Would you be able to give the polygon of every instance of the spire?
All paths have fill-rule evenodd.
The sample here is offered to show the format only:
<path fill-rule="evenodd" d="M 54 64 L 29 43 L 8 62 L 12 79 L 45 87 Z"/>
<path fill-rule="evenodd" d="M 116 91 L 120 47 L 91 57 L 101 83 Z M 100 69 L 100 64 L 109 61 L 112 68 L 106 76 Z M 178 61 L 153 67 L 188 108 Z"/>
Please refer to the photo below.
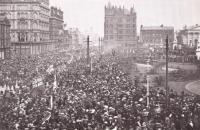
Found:
<path fill-rule="evenodd" d="M 135 12 L 134 5 L 131 7 L 131 13 L 134 13 Z"/>
<path fill-rule="evenodd" d="M 111 2 L 109 0 L 108 4 L 108 8 L 111 8 Z"/>

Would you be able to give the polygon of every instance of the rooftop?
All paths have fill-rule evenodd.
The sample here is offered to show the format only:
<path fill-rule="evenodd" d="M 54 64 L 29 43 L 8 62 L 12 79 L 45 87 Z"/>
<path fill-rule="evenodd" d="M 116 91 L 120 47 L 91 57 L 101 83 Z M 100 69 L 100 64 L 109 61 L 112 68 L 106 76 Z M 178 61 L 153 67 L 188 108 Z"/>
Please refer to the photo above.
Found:
<path fill-rule="evenodd" d="M 128 9 L 123 6 L 110 5 L 112 4 L 109 2 L 108 5 L 105 6 L 105 10 L 110 11 L 114 11 L 115 13 L 119 13 L 127 15 L 130 14 L 136 13 L 134 8 L 134 4 L 130 9 Z"/>
<path fill-rule="evenodd" d="M 160 25 L 162 26 L 141 26 L 141 30 L 174 30 L 174 27 L 172 26 L 166 26 Z"/>
<path fill-rule="evenodd" d="M 200 25 L 198 24 L 191 26 L 185 26 L 184 25 L 183 30 L 192 30 L 200 27 Z"/>

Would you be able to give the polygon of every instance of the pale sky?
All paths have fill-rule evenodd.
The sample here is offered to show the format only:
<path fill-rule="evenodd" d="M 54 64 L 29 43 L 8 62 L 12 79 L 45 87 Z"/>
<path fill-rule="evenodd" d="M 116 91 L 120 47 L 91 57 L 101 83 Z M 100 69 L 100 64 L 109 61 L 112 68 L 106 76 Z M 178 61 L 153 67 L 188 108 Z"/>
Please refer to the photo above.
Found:
<path fill-rule="evenodd" d="M 137 21 L 138 33 L 140 25 L 149 26 L 158 26 L 162 24 L 168 26 L 173 26 L 177 29 L 181 29 L 185 25 L 192 26 L 190 25 L 200 24 L 200 0 L 55 0 L 50 0 L 50 4 L 59 8 L 64 11 L 64 20 L 68 27 L 75 27 L 79 28 L 81 32 L 88 30 L 92 28 L 94 32 L 102 36 L 104 32 L 104 6 L 108 4 L 109 1 L 111 2 L 111 4 L 119 6 L 119 5 L 124 6 L 129 9 L 134 5 L 135 9 L 137 13 Z"/>

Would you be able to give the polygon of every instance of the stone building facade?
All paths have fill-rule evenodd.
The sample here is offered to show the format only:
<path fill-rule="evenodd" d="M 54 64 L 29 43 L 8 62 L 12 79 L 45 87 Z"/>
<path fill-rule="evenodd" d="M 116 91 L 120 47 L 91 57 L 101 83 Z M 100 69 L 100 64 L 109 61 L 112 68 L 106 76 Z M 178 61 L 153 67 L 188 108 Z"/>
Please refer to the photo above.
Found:
<path fill-rule="evenodd" d="M 0 14 L 0 60 L 7 59 L 11 58 L 10 57 L 10 49 L 11 45 L 10 40 L 10 23 L 8 19 L 6 18 L 5 14 Z"/>
<path fill-rule="evenodd" d="M 75 46 L 79 46 L 81 43 L 81 33 L 78 28 L 69 28 L 68 32 L 69 30 L 69 34 L 71 37 L 71 45 Z"/>
<path fill-rule="evenodd" d="M 196 50 L 196 54 L 197 60 L 200 60 L 200 43 L 198 43 L 197 46 Z"/>
<path fill-rule="evenodd" d="M 192 48 L 196 48 L 198 44 L 200 41 L 200 25 L 196 24 L 196 25 L 188 27 L 186 26 L 181 30 L 180 31 L 178 34 L 180 40 L 177 42 L 181 42 L 181 44 L 186 45 L 188 47 Z"/>
<path fill-rule="evenodd" d="M 137 29 L 136 20 L 137 18 L 136 13 L 133 6 L 130 10 L 129 10 L 122 7 L 111 6 L 110 2 L 106 7 L 105 5 L 105 14 L 104 33 L 104 45 L 119 46 L 123 46 L 136 45 L 137 43 Z"/>
<path fill-rule="evenodd" d="M 63 45 L 64 47 L 62 48 L 66 47 L 69 47 L 72 43 L 72 37 L 69 32 L 69 30 L 64 30 L 64 34 Z"/>
<path fill-rule="evenodd" d="M 145 26 L 141 25 L 140 30 L 140 39 L 141 43 L 142 43 L 147 46 L 150 47 L 154 48 L 155 49 L 161 48 L 165 48 L 166 40 L 168 34 L 169 41 L 169 45 L 173 45 L 172 44 L 174 41 L 174 27 L 166 26 L 160 25 L 162 26 Z"/>
<path fill-rule="evenodd" d="M 48 51 L 53 49 L 53 45 L 49 41 L 49 21 L 50 13 L 49 4 L 49 0 L 0 0 L 0 12 L 6 13 L 6 15 L 8 18 L 11 24 L 11 35 L 10 33 L 13 52 L 17 55 L 30 55 L 39 54 L 43 52 Z"/>
<path fill-rule="evenodd" d="M 64 29 L 63 26 L 64 28 L 63 13 L 64 15 L 63 11 L 55 7 L 51 7 L 50 12 L 50 40 L 52 40 L 52 41 L 57 43 L 59 42 L 63 42 L 63 36 L 62 36 L 64 32 L 63 33 Z"/>

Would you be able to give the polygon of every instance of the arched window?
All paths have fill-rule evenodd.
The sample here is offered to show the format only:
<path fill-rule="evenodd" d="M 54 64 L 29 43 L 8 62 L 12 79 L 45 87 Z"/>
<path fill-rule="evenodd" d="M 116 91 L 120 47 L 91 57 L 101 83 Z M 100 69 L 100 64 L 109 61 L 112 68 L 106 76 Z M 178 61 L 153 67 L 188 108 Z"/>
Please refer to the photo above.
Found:
<path fill-rule="evenodd" d="M 28 23 L 25 19 L 21 18 L 18 22 L 18 27 L 20 30 L 24 30 L 28 29 Z"/>
<path fill-rule="evenodd" d="M 34 12 L 32 14 L 32 19 L 37 19 L 37 14 L 38 13 Z"/>
<path fill-rule="evenodd" d="M 25 42 L 25 33 L 21 32 L 18 32 L 18 41 L 21 42 Z"/>
<path fill-rule="evenodd" d="M 32 29 L 37 29 L 38 24 L 37 23 L 35 20 L 32 25 Z"/>
<path fill-rule="evenodd" d="M 7 18 L 9 19 L 13 19 L 11 17 L 11 13 L 9 12 L 7 12 L 5 13 Z"/>
<path fill-rule="evenodd" d="M 192 46 L 192 40 L 189 40 L 189 46 Z"/>
<path fill-rule="evenodd" d="M 37 33 L 34 33 L 34 35 L 33 39 L 35 43 L 37 40 L 37 36 L 38 38 Z"/>

